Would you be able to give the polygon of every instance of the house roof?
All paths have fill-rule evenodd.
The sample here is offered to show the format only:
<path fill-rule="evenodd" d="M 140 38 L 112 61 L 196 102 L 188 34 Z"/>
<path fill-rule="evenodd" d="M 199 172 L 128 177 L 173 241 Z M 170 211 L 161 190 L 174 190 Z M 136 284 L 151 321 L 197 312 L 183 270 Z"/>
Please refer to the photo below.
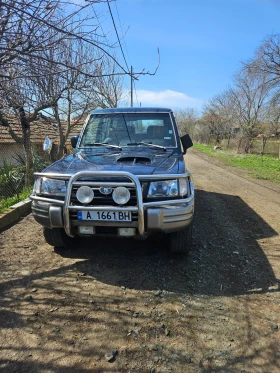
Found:
<path fill-rule="evenodd" d="M 52 122 L 48 122 L 42 119 L 40 119 L 35 121 L 31 122 L 30 129 L 31 143 L 37 144 L 42 144 L 47 135 L 54 143 L 59 143 L 59 136 L 56 124 Z M 0 126 L 0 146 L 4 144 L 14 144 L 17 142 L 13 138 L 9 132 L 9 127 Z M 9 120 L 10 125 L 17 137 L 23 139 L 22 131 L 20 122 L 19 122 L 18 118 L 13 118 Z M 83 120 L 81 120 L 71 129 L 69 139 L 73 136 L 78 135 L 83 125 Z"/>

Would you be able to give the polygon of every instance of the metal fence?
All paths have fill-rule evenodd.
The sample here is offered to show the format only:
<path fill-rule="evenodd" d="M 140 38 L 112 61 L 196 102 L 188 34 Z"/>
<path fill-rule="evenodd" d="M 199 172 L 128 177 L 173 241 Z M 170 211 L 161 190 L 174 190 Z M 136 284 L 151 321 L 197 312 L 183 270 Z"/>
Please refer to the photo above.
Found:
<path fill-rule="evenodd" d="M 227 138 L 223 139 L 219 139 L 218 144 L 216 141 L 216 136 L 210 136 L 206 134 L 197 134 L 192 137 L 193 142 L 204 144 L 215 146 L 216 145 L 220 146 L 225 149 L 230 149 L 239 153 L 244 153 L 244 151 L 246 140 L 241 138 L 237 136 L 233 136 L 232 138 L 228 139 Z M 271 138 L 267 139 L 264 150 L 263 152 L 263 144 L 261 138 L 255 138 L 249 153 L 254 154 L 258 154 L 258 155 L 262 154 L 275 156 L 280 158 L 280 138 Z"/>
<path fill-rule="evenodd" d="M 0 210 L 5 201 L 18 196 L 25 190 L 26 168 L 25 152 L 22 144 L 12 143 L 2 143 L 0 138 Z M 33 172 L 40 171 L 47 166 L 51 162 L 49 153 L 43 152 L 43 144 L 32 144 L 32 148 L 31 152 L 32 158 L 31 183 L 33 182 L 32 178 Z"/>

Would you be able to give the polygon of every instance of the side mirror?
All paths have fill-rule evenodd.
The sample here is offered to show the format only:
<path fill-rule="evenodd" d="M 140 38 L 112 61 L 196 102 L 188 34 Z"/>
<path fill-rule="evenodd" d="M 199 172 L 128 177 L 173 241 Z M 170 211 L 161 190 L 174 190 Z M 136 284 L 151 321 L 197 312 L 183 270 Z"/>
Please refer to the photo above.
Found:
<path fill-rule="evenodd" d="M 53 144 L 51 139 L 47 136 L 46 135 L 43 145 L 43 150 L 47 152 L 48 154 L 49 152 L 50 154 L 52 147 Z"/>
<path fill-rule="evenodd" d="M 80 136 L 74 136 L 72 137 L 71 138 L 71 146 L 75 149 L 77 144 L 78 138 Z"/>
<path fill-rule="evenodd" d="M 185 153 L 187 149 L 193 146 L 193 143 L 190 136 L 188 135 L 190 134 L 187 134 L 185 135 L 180 138 L 181 140 L 184 151 L 184 153 Z"/>

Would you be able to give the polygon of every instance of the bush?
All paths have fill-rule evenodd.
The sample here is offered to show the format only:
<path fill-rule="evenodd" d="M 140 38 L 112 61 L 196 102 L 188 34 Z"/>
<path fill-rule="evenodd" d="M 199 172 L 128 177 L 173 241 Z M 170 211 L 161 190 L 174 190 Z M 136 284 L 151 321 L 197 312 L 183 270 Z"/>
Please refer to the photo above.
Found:
<path fill-rule="evenodd" d="M 11 197 L 16 194 L 17 195 L 18 194 L 23 190 L 25 177 L 25 166 L 15 167 L 11 165 L 9 165 L 4 159 L 4 165 L 0 169 L 0 198 L 6 198 Z"/>
<path fill-rule="evenodd" d="M 0 199 L 0 213 L 8 209 L 16 203 L 21 201 L 29 197 L 29 196 L 31 192 L 32 191 L 24 189 L 20 194 L 16 195 L 13 196 L 6 199 Z"/>
<path fill-rule="evenodd" d="M 47 161 L 44 157 L 39 155 L 34 151 L 32 150 L 31 154 L 32 156 L 32 173 L 35 172 L 40 172 L 45 168 L 46 168 L 50 161 Z M 18 154 L 17 155 L 13 157 L 17 162 L 19 164 L 23 166 L 27 165 L 26 164 L 26 160 L 25 157 Z"/>

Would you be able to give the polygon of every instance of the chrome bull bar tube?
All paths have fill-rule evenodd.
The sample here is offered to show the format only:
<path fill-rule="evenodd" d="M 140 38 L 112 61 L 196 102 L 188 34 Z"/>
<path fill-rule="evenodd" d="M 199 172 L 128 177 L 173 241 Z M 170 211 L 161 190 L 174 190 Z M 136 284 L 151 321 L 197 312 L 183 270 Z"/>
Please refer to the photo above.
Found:
<path fill-rule="evenodd" d="M 69 180 L 66 192 L 65 202 L 63 208 L 63 213 L 65 229 L 66 233 L 70 236 L 72 236 L 69 209 L 78 209 L 73 206 L 70 206 L 70 202 L 71 196 L 72 186 L 79 178 L 88 177 L 125 177 L 131 180 L 133 186 L 135 186 L 137 201 L 137 207 L 126 207 L 127 211 L 138 211 L 138 230 L 140 235 L 143 236 L 144 234 L 144 211 L 141 185 L 137 176 L 127 172 L 114 171 L 110 171 L 105 173 L 101 171 L 97 172 L 86 171 L 82 171 L 73 175 Z M 120 211 L 121 209 L 113 206 L 108 208 L 101 208 L 107 211 Z M 89 207 L 88 210 L 92 211 L 98 208 L 94 207 Z M 116 181 L 113 185 L 118 185 L 119 187 L 120 183 Z"/>
<path fill-rule="evenodd" d="M 43 173 L 34 173 L 34 177 L 43 177 L 57 179 L 69 180 L 64 201 L 43 197 L 39 197 L 35 195 L 30 196 L 31 200 L 53 203 L 63 205 L 64 228 L 66 233 L 72 237 L 70 217 L 69 211 L 72 210 L 90 210 L 88 211 L 100 210 L 100 207 L 86 206 L 70 206 L 72 186 L 79 186 L 84 185 L 93 186 L 97 186 L 101 183 L 107 186 L 134 186 L 135 188 L 137 201 L 137 206 L 132 206 L 126 207 L 127 211 L 134 212 L 138 212 L 138 231 L 141 236 L 145 235 L 144 213 L 144 209 L 151 207 L 188 203 L 192 201 L 194 197 L 194 189 L 192 177 L 189 171 L 182 174 L 168 174 L 136 175 L 123 171 L 98 171 L 81 171 L 73 175 L 69 174 Z M 140 181 L 163 180 L 185 178 L 190 177 L 190 193 L 189 197 L 180 199 L 172 200 L 148 202 L 143 203 L 142 190 Z M 132 183 L 115 181 L 106 182 L 94 181 L 81 181 L 77 182 L 77 180 L 84 177 L 100 177 L 104 178 L 109 177 L 124 177 L 129 179 Z M 123 211 L 123 207 L 107 206 L 103 206 L 101 210 L 108 211 Z"/>

